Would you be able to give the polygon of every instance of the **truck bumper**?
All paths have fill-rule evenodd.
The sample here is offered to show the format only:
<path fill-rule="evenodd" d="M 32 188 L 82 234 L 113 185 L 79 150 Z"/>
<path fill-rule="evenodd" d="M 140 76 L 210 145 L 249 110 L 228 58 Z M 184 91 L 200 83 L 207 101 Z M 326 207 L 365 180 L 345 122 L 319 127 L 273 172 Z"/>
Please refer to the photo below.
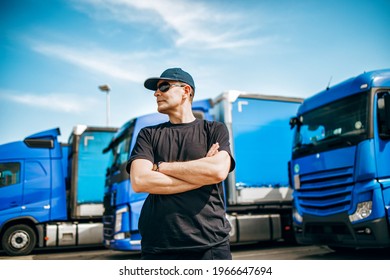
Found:
<path fill-rule="evenodd" d="M 141 241 L 139 240 L 132 240 L 129 238 L 125 239 L 113 240 L 106 240 L 105 239 L 104 244 L 107 249 L 122 251 L 140 251 L 141 249 Z"/>
<path fill-rule="evenodd" d="M 327 217 L 320 217 L 321 221 L 320 222 L 318 217 L 310 215 L 303 215 L 303 224 L 298 224 L 294 222 L 294 229 L 297 242 L 301 244 L 308 244 L 327 245 L 337 247 L 373 248 L 381 248 L 390 246 L 390 238 L 388 225 L 386 217 L 369 221 L 352 224 L 349 220 L 348 215 L 344 214 L 338 214 Z"/>

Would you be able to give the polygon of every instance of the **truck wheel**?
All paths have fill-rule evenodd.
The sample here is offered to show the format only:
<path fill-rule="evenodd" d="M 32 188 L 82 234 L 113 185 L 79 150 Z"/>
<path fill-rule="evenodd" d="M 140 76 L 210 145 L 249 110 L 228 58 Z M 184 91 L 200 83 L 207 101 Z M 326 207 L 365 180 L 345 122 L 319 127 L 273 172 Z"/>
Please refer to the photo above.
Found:
<path fill-rule="evenodd" d="M 3 236 L 2 241 L 2 248 L 7 254 L 11 256 L 15 256 L 28 255 L 35 248 L 36 242 L 36 238 L 37 240 L 36 234 L 33 229 L 29 226 L 21 224 L 23 225 L 16 225 L 12 226 L 6 230 Z"/>

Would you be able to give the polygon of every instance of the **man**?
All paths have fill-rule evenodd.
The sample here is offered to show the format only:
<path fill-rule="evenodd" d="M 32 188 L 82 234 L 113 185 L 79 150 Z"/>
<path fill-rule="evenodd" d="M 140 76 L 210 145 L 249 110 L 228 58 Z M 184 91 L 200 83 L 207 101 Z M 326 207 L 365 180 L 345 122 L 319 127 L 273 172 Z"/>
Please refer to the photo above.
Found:
<path fill-rule="evenodd" d="M 137 192 L 145 192 L 149 194 L 144 203 L 139 220 L 139 228 L 142 239 L 141 243 L 143 259 L 231 259 L 229 240 L 230 225 L 225 216 L 222 182 L 235 167 L 235 163 L 230 151 L 229 135 L 226 127 L 223 123 L 200 120 L 195 118 L 192 111 L 192 102 L 195 91 L 195 84 L 191 75 L 180 68 L 171 68 L 164 71 L 160 77 L 147 79 L 143 85 L 148 89 L 153 90 L 157 102 L 158 112 L 169 115 L 169 121 L 155 126 L 147 127 L 141 130 L 127 165 L 133 190 Z"/>

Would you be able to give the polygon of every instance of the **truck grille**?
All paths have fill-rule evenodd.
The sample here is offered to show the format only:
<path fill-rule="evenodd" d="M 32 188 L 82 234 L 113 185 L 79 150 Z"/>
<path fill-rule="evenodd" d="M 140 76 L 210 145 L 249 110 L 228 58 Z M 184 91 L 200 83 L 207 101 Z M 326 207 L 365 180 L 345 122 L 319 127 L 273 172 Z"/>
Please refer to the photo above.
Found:
<path fill-rule="evenodd" d="M 103 217 L 103 224 L 104 240 L 110 240 L 113 238 L 115 222 L 114 217 L 113 215 L 106 215 L 104 216 Z"/>
<path fill-rule="evenodd" d="M 300 175 L 300 189 L 296 191 L 294 195 L 304 212 L 308 214 L 321 215 L 326 215 L 338 213 L 349 209 L 352 197 L 353 181 L 353 167 L 348 167 L 344 168 L 333 169 L 325 171 Z"/>
<path fill-rule="evenodd" d="M 115 221 L 114 218 L 114 209 L 111 205 L 111 192 L 106 192 L 104 196 L 103 202 L 104 206 L 103 223 L 103 230 L 104 240 L 111 240 L 113 236 L 114 232 Z"/>

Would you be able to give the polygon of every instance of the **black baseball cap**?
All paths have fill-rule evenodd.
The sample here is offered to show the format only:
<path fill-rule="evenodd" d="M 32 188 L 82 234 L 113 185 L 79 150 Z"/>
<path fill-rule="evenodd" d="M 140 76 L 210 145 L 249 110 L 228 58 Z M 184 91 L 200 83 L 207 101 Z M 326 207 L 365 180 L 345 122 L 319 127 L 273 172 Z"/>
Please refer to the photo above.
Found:
<path fill-rule="evenodd" d="M 159 76 L 161 77 L 156 77 L 148 78 L 144 83 L 145 88 L 155 91 L 157 90 L 157 85 L 159 80 L 178 81 L 185 83 L 191 86 L 194 92 L 195 92 L 195 85 L 194 81 L 192 77 L 189 73 L 185 71 L 180 68 L 170 68 L 166 70 Z"/>

